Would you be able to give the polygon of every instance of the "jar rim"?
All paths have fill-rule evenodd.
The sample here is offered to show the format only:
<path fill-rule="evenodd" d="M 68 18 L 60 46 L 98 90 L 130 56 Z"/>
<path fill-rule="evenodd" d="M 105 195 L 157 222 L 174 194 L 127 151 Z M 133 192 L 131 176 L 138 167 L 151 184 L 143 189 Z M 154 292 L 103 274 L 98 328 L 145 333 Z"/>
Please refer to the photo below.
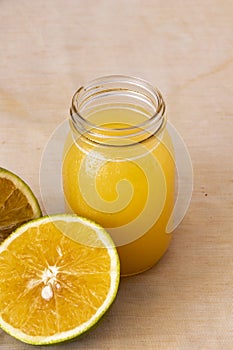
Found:
<path fill-rule="evenodd" d="M 137 130 L 154 130 L 150 133 L 156 134 L 162 131 L 166 123 L 165 113 L 166 107 L 164 100 L 160 91 L 149 83 L 148 81 L 133 76 L 125 75 L 107 75 L 92 80 L 88 82 L 83 86 L 82 86 L 74 93 L 70 110 L 70 112 L 72 123 L 75 129 L 82 133 L 86 131 L 90 132 L 91 128 L 102 132 L 111 131 L 121 133 L 125 131 L 130 132 L 134 135 L 135 129 L 137 134 L 142 133 Z M 144 121 L 138 124 L 127 126 L 129 125 L 120 128 L 116 127 L 106 127 L 103 125 L 97 125 L 84 117 L 80 111 L 82 104 L 85 101 L 91 98 L 99 98 L 101 95 L 109 93 L 131 93 L 135 94 L 134 99 L 137 94 L 146 98 L 147 102 L 151 104 L 155 111 L 153 114 Z M 113 136 L 113 138 L 119 137 L 119 135 Z M 122 135 L 120 135 L 121 139 Z"/>

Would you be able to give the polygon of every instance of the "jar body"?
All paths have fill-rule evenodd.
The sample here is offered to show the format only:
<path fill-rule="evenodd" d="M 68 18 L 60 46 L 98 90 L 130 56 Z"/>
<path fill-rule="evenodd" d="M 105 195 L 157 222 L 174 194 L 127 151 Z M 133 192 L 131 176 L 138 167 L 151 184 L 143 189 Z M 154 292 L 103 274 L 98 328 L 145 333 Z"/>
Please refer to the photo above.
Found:
<path fill-rule="evenodd" d="M 144 131 L 143 121 L 146 113 L 139 108 L 126 105 L 122 108 L 111 104 L 105 104 L 104 108 L 100 107 L 89 110 L 88 120 L 94 120 L 95 125 L 104 126 L 99 133 L 95 132 L 93 125 L 83 133 L 72 128 L 65 145 L 62 174 L 64 191 L 67 208 L 71 211 L 95 221 L 107 229 L 111 235 L 117 247 L 121 264 L 121 275 L 125 276 L 139 273 L 148 269 L 152 266 L 161 258 L 168 248 L 171 238 L 171 233 L 167 233 L 166 229 L 172 213 L 174 201 L 175 168 L 172 143 L 165 125 L 160 133 Z M 134 120 L 137 132 L 132 137 L 131 130 L 132 120 Z M 90 139 L 90 129 L 93 134 Z M 104 138 L 104 144 L 99 141 Z M 98 140 L 94 139 L 98 134 Z"/>

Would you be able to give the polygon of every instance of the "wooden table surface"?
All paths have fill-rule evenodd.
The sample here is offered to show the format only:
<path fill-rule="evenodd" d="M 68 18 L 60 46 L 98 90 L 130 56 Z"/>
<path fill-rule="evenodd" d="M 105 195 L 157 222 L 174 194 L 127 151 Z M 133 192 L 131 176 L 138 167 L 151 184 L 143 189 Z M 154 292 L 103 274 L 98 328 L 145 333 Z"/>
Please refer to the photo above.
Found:
<path fill-rule="evenodd" d="M 79 349 L 128 349 L 156 349 L 181 350 L 214 349 L 233 350 L 233 344 L 233 169 L 233 97 L 232 83 L 233 73 L 233 2 L 229 0 L 82 0 L 18 0 L 0 0 L 0 165 L 15 172 L 28 182 L 41 202 L 39 183 L 40 162 L 43 150 L 53 130 L 67 118 L 71 97 L 76 89 L 89 80 L 105 74 L 129 74 L 149 80 L 163 92 L 168 106 L 168 118 L 179 131 L 189 148 L 194 170 L 194 189 L 190 207 L 182 223 L 176 231 L 172 244 L 164 258 L 152 269 L 143 274 L 122 280 L 116 302 L 99 327 L 83 339 L 66 345 L 54 346 L 52 350 Z M 33 348 L 12 338 L 0 330 L 0 350 L 27 350 Z"/>

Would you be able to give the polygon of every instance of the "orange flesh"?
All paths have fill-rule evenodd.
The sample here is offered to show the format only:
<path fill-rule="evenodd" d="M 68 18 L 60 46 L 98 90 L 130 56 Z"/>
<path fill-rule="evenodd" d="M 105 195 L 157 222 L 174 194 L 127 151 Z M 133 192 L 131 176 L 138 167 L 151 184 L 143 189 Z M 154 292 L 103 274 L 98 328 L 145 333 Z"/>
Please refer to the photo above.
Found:
<path fill-rule="evenodd" d="M 0 274 L 1 278 L 0 289 L 0 314 L 3 320 L 12 326 L 31 336 L 50 336 L 60 332 L 71 330 L 89 320 L 103 303 L 109 291 L 110 283 L 110 258 L 106 248 L 92 247 L 76 242 L 63 234 L 53 223 L 46 223 L 36 228 L 30 228 L 9 244 L 8 249 L 0 253 Z M 76 229 L 79 229 L 78 222 Z"/>
<path fill-rule="evenodd" d="M 20 225 L 25 222 L 29 220 L 33 217 L 33 210 L 26 197 L 19 189 L 17 189 L 13 182 L 8 179 L 4 178 L 0 178 L 0 242 L 5 238 L 15 229 Z"/>

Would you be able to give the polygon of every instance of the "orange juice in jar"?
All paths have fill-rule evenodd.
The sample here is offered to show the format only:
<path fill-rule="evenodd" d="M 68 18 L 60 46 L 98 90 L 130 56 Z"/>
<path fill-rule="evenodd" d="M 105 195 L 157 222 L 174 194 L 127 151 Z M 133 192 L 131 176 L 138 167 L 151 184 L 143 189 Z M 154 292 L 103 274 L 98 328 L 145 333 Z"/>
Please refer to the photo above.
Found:
<path fill-rule="evenodd" d="M 166 129 L 165 106 L 163 99 L 159 91 L 146 82 L 139 79 L 125 76 L 109 76 L 94 80 L 77 91 L 72 100 L 70 125 L 71 130 L 65 143 L 62 174 L 65 198 L 67 205 L 71 211 L 95 221 L 105 227 L 111 235 L 117 247 L 121 264 L 121 275 L 132 275 L 145 271 L 151 267 L 161 258 L 168 248 L 172 234 L 167 232 L 167 226 L 174 206 L 175 168 L 172 142 Z"/>

